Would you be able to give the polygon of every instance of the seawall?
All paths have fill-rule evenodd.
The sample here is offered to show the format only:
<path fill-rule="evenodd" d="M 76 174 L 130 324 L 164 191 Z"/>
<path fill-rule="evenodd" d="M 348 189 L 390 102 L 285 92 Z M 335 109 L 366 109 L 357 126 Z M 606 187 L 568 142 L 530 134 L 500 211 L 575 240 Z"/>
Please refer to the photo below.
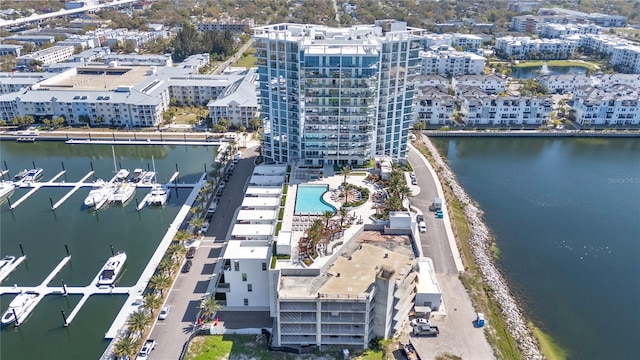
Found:
<path fill-rule="evenodd" d="M 567 131 L 546 131 L 524 130 L 489 130 L 485 131 L 469 130 L 434 131 L 432 131 L 434 130 L 423 131 L 423 134 L 432 137 L 543 137 L 558 137 L 581 138 L 636 138 L 640 137 L 640 131 L 633 132 L 631 131 L 584 131 L 580 130 L 576 131 L 571 130 Z"/>
<path fill-rule="evenodd" d="M 525 319 L 516 301 L 511 295 L 506 282 L 494 264 L 490 249 L 492 238 L 489 230 L 482 220 L 482 211 L 475 206 L 466 192 L 458 183 L 455 175 L 440 155 L 438 151 L 427 137 L 423 136 L 424 144 L 431 153 L 436 166 L 440 168 L 439 176 L 451 189 L 455 197 L 463 204 L 465 216 L 470 228 L 470 235 L 469 244 L 475 261 L 481 271 L 484 282 L 492 288 L 494 300 L 500 304 L 509 331 L 515 339 L 525 359 L 544 359 L 537 342 L 528 327 Z"/>

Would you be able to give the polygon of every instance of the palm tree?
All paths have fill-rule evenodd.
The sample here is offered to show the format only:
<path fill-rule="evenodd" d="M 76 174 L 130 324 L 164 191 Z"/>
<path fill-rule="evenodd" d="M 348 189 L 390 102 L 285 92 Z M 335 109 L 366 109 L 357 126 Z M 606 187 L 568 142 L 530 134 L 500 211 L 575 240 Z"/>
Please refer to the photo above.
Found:
<path fill-rule="evenodd" d="M 341 218 L 340 219 L 340 227 L 342 228 L 345 219 L 349 212 L 348 208 L 342 207 L 338 210 L 338 212 Z"/>
<path fill-rule="evenodd" d="M 412 196 L 412 192 L 410 188 L 406 184 L 400 186 L 397 191 L 398 196 L 403 200 L 407 199 L 407 198 Z"/>
<path fill-rule="evenodd" d="M 325 228 L 328 228 L 329 226 L 329 221 L 333 218 L 334 214 L 332 211 L 326 210 L 328 211 L 324 211 L 322 215 L 325 220 Z"/>
<path fill-rule="evenodd" d="M 113 351 L 115 355 L 119 358 L 126 357 L 133 358 L 137 351 L 138 346 L 140 345 L 139 340 L 133 338 L 129 336 L 126 336 L 121 338 L 114 344 Z"/>
<path fill-rule="evenodd" d="M 222 306 L 218 303 L 216 299 L 212 297 L 208 297 L 202 300 L 201 299 L 200 307 L 202 318 L 209 319 L 215 314 L 215 312 L 222 309 Z"/>
<path fill-rule="evenodd" d="M 399 211 L 403 209 L 402 201 L 399 197 L 395 196 L 390 196 L 387 200 L 387 208 L 391 211 Z"/>
<path fill-rule="evenodd" d="M 204 208 L 204 203 L 206 198 L 204 194 L 203 193 L 199 193 L 196 198 L 196 200 L 199 204 L 199 206 L 201 209 Z"/>
<path fill-rule="evenodd" d="M 348 166 L 343 166 L 341 169 L 341 173 L 343 174 L 344 178 L 343 185 L 347 183 L 347 180 L 352 171 L 350 167 Z"/>
<path fill-rule="evenodd" d="M 193 218 L 189 221 L 189 225 L 193 226 L 195 230 L 196 229 L 199 229 L 204 225 L 205 221 L 204 219 L 197 217 L 199 218 Z"/>
<path fill-rule="evenodd" d="M 152 320 L 150 314 L 143 310 L 137 310 L 131 314 L 127 322 L 129 330 L 135 333 L 140 334 L 146 329 L 146 327 L 150 325 Z"/>
<path fill-rule="evenodd" d="M 234 139 L 230 141 L 229 142 L 230 155 L 234 154 L 236 152 L 237 148 L 237 143 L 235 139 Z"/>
<path fill-rule="evenodd" d="M 179 257 L 187 251 L 184 245 L 176 242 L 177 243 L 172 243 L 168 248 L 166 254 L 170 257 L 174 259 Z"/>
<path fill-rule="evenodd" d="M 179 230 L 174 237 L 174 240 L 178 241 L 182 243 L 186 242 L 188 240 L 192 237 L 192 234 L 185 230 Z"/>
<path fill-rule="evenodd" d="M 144 296 L 142 307 L 149 311 L 151 313 L 158 309 L 162 306 L 163 300 L 162 298 L 154 294 L 148 294 Z"/>
<path fill-rule="evenodd" d="M 151 277 L 149 284 L 153 289 L 158 290 L 159 290 L 161 295 L 163 295 L 163 291 L 167 289 L 171 286 L 172 282 L 171 278 L 165 274 L 163 273 L 159 273 Z"/>
<path fill-rule="evenodd" d="M 167 274 L 171 275 L 176 264 L 176 261 L 170 256 L 168 257 L 164 257 L 160 262 L 157 267 L 158 271 L 160 271 L 160 273 Z"/>

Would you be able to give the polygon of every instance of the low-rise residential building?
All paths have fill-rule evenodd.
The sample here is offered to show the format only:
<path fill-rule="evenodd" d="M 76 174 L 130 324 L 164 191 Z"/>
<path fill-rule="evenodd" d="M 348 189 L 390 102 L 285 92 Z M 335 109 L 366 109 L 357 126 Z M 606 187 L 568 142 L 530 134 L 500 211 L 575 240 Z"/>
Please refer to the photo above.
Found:
<path fill-rule="evenodd" d="M 416 88 L 431 87 L 441 87 L 448 88 L 450 83 L 449 79 L 443 76 L 439 75 L 421 75 L 416 77 L 414 83 Z"/>
<path fill-rule="evenodd" d="M 243 125 L 248 128 L 251 120 L 259 116 L 259 107 L 256 88 L 257 74 L 255 74 L 255 69 L 250 69 L 248 74 L 226 88 L 224 92 L 218 96 L 215 100 L 210 101 L 207 105 L 209 112 L 209 116 L 215 125 L 222 118 L 229 120 L 233 125 Z"/>
<path fill-rule="evenodd" d="M 452 43 L 453 34 L 444 34 L 426 33 L 421 36 L 421 44 L 424 50 L 429 50 L 433 46 L 442 46 L 440 45 L 450 46 Z"/>
<path fill-rule="evenodd" d="M 592 84 L 593 86 L 605 88 L 620 84 L 638 88 L 640 88 L 640 74 L 620 74 L 622 73 L 606 74 L 601 73 L 591 76 Z"/>
<path fill-rule="evenodd" d="M 478 87 L 486 93 L 489 94 L 498 94 L 505 91 L 506 79 L 493 75 L 466 75 L 453 78 L 451 83 L 456 95 L 460 95 L 460 87 Z"/>
<path fill-rule="evenodd" d="M 588 86 L 576 89 L 573 95 L 573 104 L 572 106 L 577 123 L 583 126 L 602 125 L 602 126 L 621 125 L 640 125 L 640 91 L 638 88 L 620 84 L 603 88 L 599 88 Z"/>
<path fill-rule="evenodd" d="M 543 85 L 548 89 L 549 93 L 559 93 L 559 94 L 572 92 L 578 87 L 584 86 L 588 86 L 592 84 L 592 79 L 584 75 L 578 74 L 559 74 L 557 75 L 544 75 L 540 76 L 539 81 Z"/>
<path fill-rule="evenodd" d="M 102 56 L 103 63 L 107 64 L 111 62 L 114 62 L 119 65 L 126 66 L 159 66 L 163 67 L 165 66 L 169 67 L 173 65 L 171 54 L 158 55 L 150 54 L 122 54 L 110 53 L 107 55 Z"/>
<path fill-rule="evenodd" d="M 460 96 L 462 120 L 468 125 L 540 125 L 545 124 L 548 120 L 552 110 L 553 100 L 549 97 L 521 97 L 490 95 L 483 94 L 479 89 Z"/>
<path fill-rule="evenodd" d="M 482 44 L 483 38 L 479 36 L 471 34 L 465 34 L 455 33 L 452 37 L 451 45 L 457 48 L 461 48 L 464 51 L 476 51 Z"/>
<path fill-rule="evenodd" d="M 464 74 L 478 74 L 482 73 L 486 59 L 473 53 L 446 50 L 442 51 L 436 51 L 420 52 L 421 70 L 421 75 L 445 74 L 454 76 Z"/>
<path fill-rule="evenodd" d="M 413 109 L 415 121 L 423 121 L 429 125 L 447 125 L 453 123 L 453 116 L 455 108 L 455 98 L 448 94 L 446 87 L 429 87 L 417 87 L 418 94 L 414 99 L 414 104 Z"/>
<path fill-rule="evenodd" d="M 72 56 L 65 61 L 70 62 L 74 62 L 87 64 L 88 63 L 97 61 L 111 54 L 110 48 L 106 47 L 98 47 L 96 48 L 89 49 L 81 52 Z"/>
<path fill-rule="evenodd" d="M 515 37 L 507 36 L 496 39 L 495 48 L 497 55 L 504 58 L 514 58 L 519 60 L 542 56 L 541 57 L 549 59 L 566 59 L 575 52 L 577 44 L 573 41 L 557 39 L 533 39 L 530 37 Z"/>
<path fill-rule="evenodd" d="M 640 46 L 634 45 L 627 45 L 621 46 L 614 47 L 612 52 L 611 57 L 610 63 L 615 66 L 621 71 L 627 73 L 640 73 Z"/>
<path fill-rule="evenodd" d="M 46 45 L 55 43 L 55 37 L 46 35 L 13 35 L 3 39 L 5 40 L 10 40 L 22 43 L 30 43 L 34 44 L 38 46 Z"/>
<path fill-rule="evenodd" d="M 235 19 L 207 19 L 207 20 L 196 23 L 197 31 L 224 31 L 239 32 L 243 32 L 246 30 L 256 25 L 252 19 L 237 20 Z"/>
<path fill-rule="evenodd" d="M 272 255 L 271 240 L 229 240 L 225 246 L 223 258 L 224 266 L 224 281 L 218 284 L 217 291 L 224 294 L 225 299 L 223 303 L 225 310 L 250 311 L 262 311 L 269 310 L 270 299 L 267 295 L 269 291 L 269 278 L 268 273 Z"/>
<path fill-rule="evenodd" d="M 74 47 L 70 46 L 54 46 L 41 50 L 28 54 L 20 56 L 16 58 L 16 67 L 28 67 L 33 66 L 34 62 L 39 62 L 42 64 L 50 64 L 60 62 L 65 60 L 70 57 L 74 54 Z"/>
<path fill-rule="evenodd" d="M 0 72 L 0 94 L 6 94 L 20 91 L 31 86 L 40 82 L 54 75 L 53 74 L 47 73 L 41 73 L 37 72 L 31 73 L 18 73 Z"/>
<path fill-rule="evenodd" d="M 540 25 L 538 32 L 540 37 L 547 38 L 557 38 L 555 39 L 565 38 L 570 35 L 583 35 L 587 34 L 600 35 L 602 32 L 602 27 L 594 24 L 563 24 L 549 23 L 545 23 Z"/>
<path fill-rule="evenodd" d="M 6 44 L 0 44 L 0 56 L 7 55 L 12 55 L 18 57 L 20 56 L 22 51 L 23 47 L 22 45 Z"/>

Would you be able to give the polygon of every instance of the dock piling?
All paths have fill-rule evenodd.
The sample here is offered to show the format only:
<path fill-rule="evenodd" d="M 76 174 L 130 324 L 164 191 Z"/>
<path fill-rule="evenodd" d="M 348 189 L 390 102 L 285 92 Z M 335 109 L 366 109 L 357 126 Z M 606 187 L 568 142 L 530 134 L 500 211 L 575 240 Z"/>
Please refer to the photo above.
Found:
<path fill-rule="evenodd" d="M 55 210 L 52 198 L 51 197 L 49 198 L 50 202 L 50 206 L 52 211 Z"/>
<path fill-rule="evenodd" d="M 63 296 L 67 296 L 68 295 L 67 290 L 66 284 L 65 283 L 63 279 L 61 279 L 62 284 Z"/>
<path fill-rule="evenodd" d="M 35 169 L 36 167 L 35 163 L 36 162 L 32 161 L 33 168 Z"/>
<path fill-rule="evenodd" d="M 7 199 L 7 202 L 9 206 L 9 208 L 12 212 L 13 209 L 13 205 L 12 207 L 11 201 L 8 197 Z"/>
<path fill-rule="evenodd" d="M 150 165 L 147 161 L 147 171 L 150 171 Z"/>
<path fill-rule="evenodd" d="M 67 321 L 66 315 L 64 309 L 61 309 L 62 316 L 63 318 L 65 328 L 66 327 L 69 325 Z"/>
<path fill-rule="evenodd" d="M 64 164 L 64 162 L 61 162 L 62 170 L 66 171 Z"/>
<path fill-rule="evenodd" d="M 207 165 L 205 161 L 204 166 L 204 172 L 207 173 Z"/>
<path fill-rule="evenodd" d="M 90 161 L 90 166 L 92 171 L 94 171 L 94 169 L 92 161 Z"/>
<path fill-rule="evenodd" d="M 122 166 L 120 162 L 118 162 L 119 169 L 122 169 Z"/>
<path fill-rule="evenodd" d="M 25 256 L 25 254 L 22 243 L 19 243 L 19 246 L 22 256 Z"/>
<path fill-rule="evenodd" d="M 65 243 L 65 248 L 67 256 L 70 256 L 69 247 L 68 249 L 68 244 Z"/>
<path fill-rule="evenodd" d="M 138 199 L 139 198 L 134 199 L 136 200 L 136 208 L 139 212 L 141 210 L 140 205 Z"/>
<path fill-rule="evenodd" d="M 8 170 L 8 167 L 6 161 L 3 161 L 5 170 Z"/>
<path fill-rule="evenodd" d="M 19 326 L 20 324 L 18 317 L 15 311 L 15 308 L 12 308 L 12 312 L 15 320 L 15 326 Z"/>
<path fill-rule="evenodd" d="M 115 256 L 113 244 L 110 244 L 110 249 L 113 257 L 114 256 Z"/>

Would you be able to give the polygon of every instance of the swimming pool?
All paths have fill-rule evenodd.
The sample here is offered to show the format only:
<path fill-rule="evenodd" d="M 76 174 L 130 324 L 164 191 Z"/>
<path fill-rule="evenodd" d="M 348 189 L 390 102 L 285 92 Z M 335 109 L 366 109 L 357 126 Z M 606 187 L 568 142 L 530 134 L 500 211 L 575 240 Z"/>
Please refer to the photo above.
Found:
<path fill-rule="evenodd" d="M 322 214 L 326 211 L 336 212 L 336 208 L 333 206 L 327 203 L 322 199 L 322 195 L 328 190 L 328 185 L 299 185 L 297 189 L 297 194 L 295 208 L 295 214 L 298 215 Z"/>

